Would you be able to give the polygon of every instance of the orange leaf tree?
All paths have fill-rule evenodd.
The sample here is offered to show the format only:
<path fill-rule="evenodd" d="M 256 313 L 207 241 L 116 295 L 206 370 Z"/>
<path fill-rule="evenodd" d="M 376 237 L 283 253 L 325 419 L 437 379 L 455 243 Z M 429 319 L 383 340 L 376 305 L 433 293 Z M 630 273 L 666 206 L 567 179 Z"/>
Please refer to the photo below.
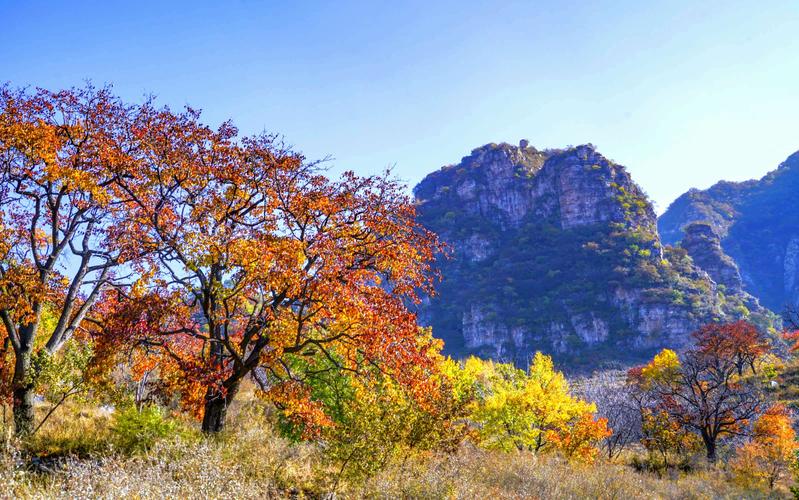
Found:
<path fill-rule="evenodd" d="M 752 440 L 738 449 L 733 464 L 734 469 L 740 477 L 745 478 L 752 482 L 763 482 L 767 484 L 769 489 L 773 489 L 775 484 L 788 470 L 795 461 L 795 455 L 799 446 L 796 441 L 796 434 L 792 426 L 792 420 L 789 412 L 783 404 L 776 404 L 770 408 L 754 422 Z"/>
<path fill-rule="evenodd" d="M 569 426 L 559 431 L 550 431 L 550 439 L 554 446 L 558 450 L 569 460 L 578 460 L 589 463 L 593 463 L 600 451 L 596 445 L 611 436 L 612 432 L 608 427 L 608 420 L 604 418 L 596 418 L 590 411 L 582 414 Z"/>
<path fill-rule="evenodd" d="M 756 370 L 756 361 L 769 351 L 769 345 L 762 337 L 754 325 L 744 320 L 731 323 L 712 323 L 704 326 L 694 333 L 694 338 L 699 351 L 731 360 L 737 370 L 738 376 L 742 376 L 747 366 L 754 374 Z"/>
<path fill-rule="evenodd" d="M 106 90 L 90 88 L 57 92 L 42 90 L 31 92 L 0 86 L 0 315 L 5 345 L 10 344 L 14 352 L 13 372 L 10 385 L 13 401 L 16 432 L 23 435 L 31 432 L 34 418 L 32 401 L 37 371 L 35 367 L 37 356 L 49 356 L 60 350 L 81 325 L 87 313 L 113 275 L 113 269 L 126 258 L 108 232 L 120 215 L 112 187 L 118 166 L 128 161 L 129 144 L 126 133 L 130 108 L 123 105 Z M 57 319 L 56 327 L 44 330 L 41 319 L 44 307 L 52 308 Z M 11 363 L 4 363 L 4 370 L 11 369 Z"/>
<path fill-rule="evenodd" d="M 432 288 L 430 266 L 438 244 L 434 236 L 416 223 L 414 206 L 399 184 L 385 176 L 360 177 L 346 172 L 338 182 L 321 175 L 317 165 L 284 147 L 267 134 L 238 140 L 236 129 L 228 122 L 213 130 L 199 121 L 199 113 L 189 109 L 179 113 L 146 105 L 139 107 L 132 135 L 137 145 L 136 160 L 120 170 L 115 187 L 130 216 L 117 227 L 120 241 L 136 244 L 148 255 L 136 265 L 143 279 L 106 313 L 108 342 L 116 336 L 147 349 L 159 358 L 162 378 L 175 381 L 186 404 L 203 415 L 203 431 L 214 432 L 223 429 L 227 408 L 245 377 L 252 374 L 267 396 L 290 414 L 324 421 L 304 382 L 310 372 L 330 367 L 356 373 L 365 365 L 376 366 L 407 386 L 424 386 L 425 371 L 434 369 L 420 344 L 415 315 L 406 307 Z M 291 363 L 290 357 L 307 356 L 309 363 Z M 311 361 L 324 357 L 325 368 Z M 142 303 L 158 304 L 157 313 Z"/>
<path fill-rule="evenodd" d="M 739 375 L 740 357 L 723 342 L 704 343 L 702 334 L 709 329 L 705 327 L 696 334 L 698 342 L 696 347 L 685 352 L 680 359 L 672 350 L 663 350 L 649 364 L 629 372 L 630 382 L 641 391 L 642 410 L 649 410 L 652 415 L 666 414 L 670 420 L 700 436 L 706 448 L 708 462 L 715 462 L 717 442 L 720 437 L 741 435 L 751 419 L 758 413 L 762 399 L 758 384 Z M 715 327 L 713 331 L 723 331 Z"/>

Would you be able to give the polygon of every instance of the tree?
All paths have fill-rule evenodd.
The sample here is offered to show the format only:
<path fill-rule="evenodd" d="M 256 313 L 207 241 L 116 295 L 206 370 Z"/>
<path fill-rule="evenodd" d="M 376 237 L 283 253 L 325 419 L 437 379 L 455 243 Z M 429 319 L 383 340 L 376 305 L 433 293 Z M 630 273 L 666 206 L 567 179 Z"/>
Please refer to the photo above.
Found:
<path fill-rule="evenodd" d="M 464 362 L 460 374 L 456 375 L 456 394 L 465 387 L 472 387 L 473 399 L 469 409 L 469 419 L 475 423 L 477 438 L 482 446 L 505 451 L 524 450 L 543 452 L 560 449 L 568 456 L 590 459 L 593 455 L 586 449 L 606 437 L 607 426 L 605 420 L 594 421 L 593 417 L 596 407 L 571 395 L 568 384 L 563 374 L 555 370 L 551 358 L 539 352 L 535 355 L 527 373 L 509 364 L 495 363 L 472 357 Z M 591 422 L 585 420 L 587 414 Z"/>
<path fill-rule="evenodd" d="M 640 423 L 640 441 L 649 454 L 649 465 L 659 470 L 661 466 L 657 461 L 658 457 L 662 463 L 662 468 L 667 470 L 673 466 L 689 452 L 693 451 L 699 445 L 697 436 L 679 422 L 671 417 L 662 407 L 663 401 L 657 389 L 659 384 L 669 385 L 677 379 L 681 367 L 679 357 L 675 351 L 663 348 L 648 364 L 630 369 L 627 375 L 627 383 L 631 390 L 631 396 L 636 406 Z"/>
<path fill-rule="evenodd" d="M 726 349 L 707 349 L 700 346 L 695 349 L 687 351 L 680 360 L 673 351 L 664 350 L 647 365 L 630 372 L 630 381 L 647 395 L 645 404 L 655 415 L 664 412 L 675 422 L 699 435 L 705 445 L 708 462 L 715 462 L 718 437 L 741 435 L 749 421 L 760 410 L 761 396 L 755 382 L 744 379 L 738 375 L 738 358 Z"/>
<path fill-rule="evenodd" d="M 664 407 L 669 414 L 683 425 L 698 432 L 706 448 L 708 462 L 716 462 L 716 443 L 720 436 L 730 436 L 742 434 L 750 419 L 758 413 L 761 404 L 762 396 L 754 383 L 737 377 L 738 365 L 734 359 L 692 352 L 687 354 L 675 386 L 663 386 Z"/>
<path fill-rule="evenodd" d="M 619 371 L 604 371 L 582 381 L 577 388 L 578 395 L 581 399 L 594 403 L 597 408 L 597 416 L 607 420 L 607 424 L 612 433 L 603 440 L 603 447 L 609 461 L 619 456 L 624 449 L 631 443 L 638 441 L 641 435 L 641 414 L 638 403 L 631 387 L 625 384 L 624 373 Z"/>
<path fill-rule="evenodd" d="M 112 96 L 108 89 L 97 90 L 93 88 L 55 92 L 39 90 L 33 93 L 2 87 L 0 91 L 0 314 L 4 343 L 10 343 L 15 356 L 11 386 L 16 433 L 26 435 L 34 428 L 33 393 L 37 374 L 36 359 L 53 355 L 72 338 L 103 289 L 113 278 L 113 270 L 130 256 L 119 244 L 112 231 L 121 215 L 112 187 L 118 166 L 129 161 L 130 144 L 127 140 L 129 109 Z M 51 307 L 57 320 L 51 329 L 42 327 L 42 314 L 46 307 Z"/>
<path fill-rule="evenodd" d="M 443 344 L 439 340 L 426 354 L 436 366 L 435 372 L 428 374 L 434 382 L 425 393 L 415 393 L 376 370 L 356 376 L 334 370 L 320 372 L 311 376 L 308 384 L 311 389 L 313 399 L 323 404 L 332 422 L 322 428 L 319 435 L 327 455 L 339 465 L 339 477 L 365 477 L 377 472 L 392 460 L 403 460 L 412 454 L 434 451 L 454 452 L 465 437 L 468 430 L 463 422 L 465 414 L 465 402 L 454 397 L 451 379 L 443 369 L 450 361 L 441 356 L 440 349 Z M 294 438 L 302 435 L 304 422 L 292 422 L 284 419 L 284 426 Z M 427 329 L 423 335 L 429 339 L 431 330 Z M 305 359 L 296 359 L 301 364 Z"/>
<path fill-rule="evenodd" d="M 787 473 L 794 461 L 797 449 L 796 434 L 792 427 L 792 419 L 786 407 L 780 403 L 771 407 L 756 420 L 753 429 L 752 440 L 737 450 L 733 467 L 738 475 L 759 482 L 765 482 L 769 489 L 773 489 L 776 482 Z"/>
<path fill-rule="evenodd" d="M 568 426 L 558 431 L 550 431 L 550 439 L 554 447 L 569 460 L 578 460 L 592 464 L 599 452 L 598 444 L 612 435 L 612 431 L 608 427 L 608 422 L 606 418 L 595 418 L 592 413 L 586 412 L 581 415 Z"/>
<path fill-rule="evenodd" d="M 642 414 L 641 442 L 650 455 L 650 464 L 654 464 L 653 455 L 660 455 L 663 467 L 667 470 L 675 464 L 671 457 L 680 458 L 702 446 L 698 441 L 697 436 L 689 431 L 677 421 L 673 420 L 666 411 L 643 407 Z"/>
<path fill-rule="evenodd" d="M 698 350 L 712 356 L 728 359 L 733 362 L 737 370 L 738 376 L 742 376 L 748 366 L 752 373 L 756 372 L 755 361 L 769 351 L 769 345 L 765 342 L 755 326 L 747 321 L 741 320 L 733 323 L 712 323 L 704 326 L 693 334 Z"/>
<path fill-rule="evenodd" d="M 199 113 L 190 109 L 177 113 L 147 104 L 138 109 L 132 133 L 136 143 L 136 161 L 121 170 L 114 187 L 129 201 L 123 205 L 130 215 L 120 225 L 120 238 L 145 250 L 148 256 L 136 265 L 142 278 L 134 290 L 121 291 L 112 302 L 120 306 L 105 314 L 109 324 L 104 333 L 147 349 L 150 360 L 157 356 L 161 377 L 174 383 L 186 404 L 203 415 L 203 431 L 216 433 L 224 427 L 226 412 L 243 379 L 259 369 L 258 381 L 266 395 L 287 412 L 314 407 L 305 383 L 308 374 L 321 368 L 309 362 L 297 373 L 286 360 L 292 356 L 323 357 L 339 370 L 357 373 L 367 366 L 377 366 L 399 382 L 423 391 L 425 377 L 418 374 L 431 367 L 424 355 L 415 316 L 405 306 L 431 290 L 430 264 L 438 247 L 435 236 L 416 223 L 414 206 L 399 183 L 385 176 L 359 177 L 347 172 L 335 183 L 319 173 L 318 165 L 281 146 L 273 136 L 263 135 L 237 140 L 237 130 L 228 122 L 214 130 L 199 121 Z"/>

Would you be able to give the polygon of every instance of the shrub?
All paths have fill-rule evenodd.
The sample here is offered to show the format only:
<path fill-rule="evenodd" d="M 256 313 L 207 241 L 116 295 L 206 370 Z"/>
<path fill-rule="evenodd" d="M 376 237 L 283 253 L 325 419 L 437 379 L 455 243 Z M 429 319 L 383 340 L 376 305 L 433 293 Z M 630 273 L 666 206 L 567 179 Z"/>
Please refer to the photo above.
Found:
<path fill-rule="evenodd" d="M 783 404 L 776 404 L 770 408 L 755 421 L 752 440 L 738 449 L 732 467 L 738 481 L 747 486 L 767 486 L 769 490 L 773 490 L 778 480 L 786 474 L 791 466 L 795 464 L 795 456 L 797 449 L 796 434 L 792 427 L 792 420 L 789 412 Z"/>
<path fill-rule="evenodd" d="M 156 443 L 177 433 L 177 426 L 175 422 L 167 418 L 164 412 L 160 407 L 153 405 L 147 405 L 139 411 L 133 405 L 116 414 L 111 428 L 115 443 L 121 450 L 129 453 L 145 451 L 153 447 Z"/>

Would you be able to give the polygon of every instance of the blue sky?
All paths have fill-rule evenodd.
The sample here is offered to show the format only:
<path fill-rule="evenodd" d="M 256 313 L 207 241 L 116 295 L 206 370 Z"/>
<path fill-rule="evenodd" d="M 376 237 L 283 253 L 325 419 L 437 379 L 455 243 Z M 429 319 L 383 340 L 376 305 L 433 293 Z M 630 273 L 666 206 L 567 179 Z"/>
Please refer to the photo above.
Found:
<path fill-rule="evenodd" d="M 523 137 L 539 148 L 593 142 L 607 156 L 627 166 L 661 211 L 677 196 L 690 187 L 707 187 L 719 179 L 740 180 L 762 176 L 799 147 L 799 1 L 538 1 L 258 2 L 253 0 L 170 2 L 0 1 L 0 81 L 53 88 L 69 87 L 90 78 L 95 84 L 111 83 L 122 97 L 136 102 L 149 92 L 173 107 L 188 104 L 204 109 L 204 119 L 213 124 L 231 117 L 245 134 L 266 130 L 280 133 L 310 158 L 333 156 L 332 171 L 351 169 L 366 175 L 393 164 L 397 175 L 412 184 L 444 164 L 456 163 L 473 148 L 489 142 L 516 142 Z"/>

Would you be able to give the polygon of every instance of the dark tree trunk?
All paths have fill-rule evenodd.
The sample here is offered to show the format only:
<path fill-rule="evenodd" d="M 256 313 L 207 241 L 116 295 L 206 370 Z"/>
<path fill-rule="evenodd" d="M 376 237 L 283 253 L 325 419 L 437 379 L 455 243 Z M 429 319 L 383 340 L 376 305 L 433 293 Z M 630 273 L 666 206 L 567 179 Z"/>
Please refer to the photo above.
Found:
<path fill-rule="evenodd" d="M 13 412 L 15 427 L 15 432 L 17 436 L 23 437 L 28 435 L 32 432 L 34 424 L 34 410 L 33 405 L 34 387 L 31 370 L 31 353 L 29 349 L 25 349 L 15 353 L 15 369 L 12 382 L 13 404 Z"/>
<path fill-rule="evenodd" d="M 220 432 L 224 429 L 229 405 L 233 400 L 238 389 L 238 383 L 236 383 L 228 388 L 224 393 L 215 387 L 209 388 L 207 392 L 202 424 L 202 431 L 207 434 L 212 434 Z"/>
<path fill-rule="evenodd" d="M 217 433 L 223 430 L 225 424 L 227 412 L 227 398 L 214 389 L 209 389 L 205 404 L 202 425 L 202 431 L 207 434 Z"/>
<path fill-rule="evenodd" d="M 708 433 L 703 431 L 702 436 L 706 449 L 706 456 L 708 463 L 713 464 L 717 461 L 716 451 L 716 442 L 715 438 Z"/>

